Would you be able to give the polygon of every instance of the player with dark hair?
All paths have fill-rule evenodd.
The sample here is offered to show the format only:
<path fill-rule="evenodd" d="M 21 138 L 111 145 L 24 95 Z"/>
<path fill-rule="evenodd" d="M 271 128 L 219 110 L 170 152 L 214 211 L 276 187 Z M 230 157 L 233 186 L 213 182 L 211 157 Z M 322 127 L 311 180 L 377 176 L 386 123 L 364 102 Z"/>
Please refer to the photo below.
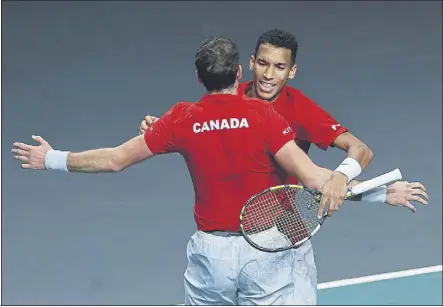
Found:
<path fill-rule="evenodd" d="M 344 160 L 336 169 L 337 173 L 344 174 L 331 177 L 337 186 L 341 183 L 343 188 L 348 183 L 352 185 L 357 182 L 350 183 L 372 160 L 373 154 L 366 144 L 353 135 L 349 130 L 336 121 L 332 116 L 300 91 L 288 85 L 288 81 L 295 77 L 297 70 L 297 66 L 295 62 L 298 49 L 298 42 L 292 34 L 279 29 L 272 29 L 260 35 L 256 45 L 254 54 L 250 56 L 249 67 L 253 74 L 253 80 L 241 83 L 238 88 L 238 95 L 260 99 L 270 102 L 274 109 L 286 119 L 295 135 L 295 142 L 307 153 L 312 143 L 325 151 L 330 147 L 336 147 L 346 152 L 347 156 Z M 396 206 L 405 206 L 414 211 L 414 207 L 409 201 L 417 201 L 423 203 L 427 203 L 420 195 L 426 198 L 426 191 L 422 184 L 417 182 L 397 182 L 388 186 L 383 186 L 358 196 L 355 200 L 386 203 Z M 317 272 L 311 243 L 309 241 L 297 250 L 300 259 L 298 263 L 307 273 L 302 277 L 305 281 L 305 285 L 298 288 L 299 292 L 297 304 L 315 304 L 316 300 Z M 140 126 L 140 132 L 144 133 L 158 118 L 146 115 Z M 299 179 L 280 169 L 279 175 L 284 182 L 290 184 L 297 184 Z"/>
<path fill-rule="evenodd" d="M 288 174 L 300 179 L 308 187 L 322 192 L 322 201 L 328 204 L 331 212 L 341 205 L 346 189 L 342 189 L 341 180 L 328 180 L 331 176 L 337 178 L 344 175 L 317 166 L 294 142 L 294 134 L 286 121 L 266 102 L 237 95 L 239 81 L 242 75 L 237 47 L 229 38 L 215 37 L 204 42 L 197 52 L 195 62 L 198 78 L 208 93 L 198 102 L 178 102 L 145 133 L 115 147 L 76 152 L 54 150 L 41 136 L 32 136 L 40 144 L 36 146 L 15 142 L 12 150 L 15 159 L 22 161 L 21 168 L 30 169 L 88 173 L 117 172 L 157 155 L 177 152 L 183 156 L 191 176 L 195 192 L 194 216 L 198 229 L 189 241 L 187 248 L 188 266 L 185 273 L 185 303 L 195 305 L 246 305 L 293 304 L 297 302 L 296 291 L 298 278 L 294 271 L 303 274 L 303 270 L 297 268 L 298 258 L 295 250 L 273 253 L 264 253 L 250 246 L 239 233 L 239 216 L 242 205 L 252 196 L 269 187 L 282 184 L 282 180 L 277 171 L 275 162 Z M 258 241 L 273 242 L 286 239 L 275 227 L 256 234 Z"/>

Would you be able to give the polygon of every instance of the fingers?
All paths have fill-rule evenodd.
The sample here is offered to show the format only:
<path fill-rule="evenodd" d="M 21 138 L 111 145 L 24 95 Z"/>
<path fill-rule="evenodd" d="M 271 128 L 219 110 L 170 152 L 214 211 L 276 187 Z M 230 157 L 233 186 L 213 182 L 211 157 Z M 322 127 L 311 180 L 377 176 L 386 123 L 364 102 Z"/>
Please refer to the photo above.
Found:
<path fill-rule="evenodd" d="M 19 160 L 25 162 L 29 162 L 29 158 L 26 156 L 18 155 L 14 155 L 13 158 L 17 160 Z"/>
<path fill-rule="evenodd" d="M 323 217 L 324 213 L 325 207 L 328 208 L 327 213 L 327 214 L 330 218 L 336 210 L 337 212 L 341 207 L 344 201 L 344 197 L 340 197 L 323 194 L 322 194 L 320 202 L 318 214 L 318 218 L 319 218 Z"/>
<path fill-rule="evenodd" d="M 332 216 L 332 214 L 336 211 L 338 211 L 341 207 L 343 203 L 344 199 L 343 199 L 339 197 L 334 197 L 336 198 L 330 198 L 329 203 L 329 205 L 328 216 Z"/>
<path fill-rule="evenodd" d="M 427 199 L 428 199 L 428 195 L 426 191 L 427 190 L 424 190 L 420 188 L 415 188 L 410 191 L 414 194 L 418 194 L 421 195 Z"/>
<path fill-rule="evenodd" d="M 27 150 L 20 149 L 16 148 L 14 148 L 10 150 L 12 151 L 10 152 L 14 153 L 13 158 L 17 160 L 23 161 L 24 162 L 28 162 L 29 160 L 29 156 L 30 152 Z"/>
<path fill-rule="evenodd" d="M 149 127 L 146 120 L 143 120 L 141 124 L 141 127 L 140 128 L 144 131 L 146 131 L 148 128 Z"/>
<path fill-rule="evenodd" d="M 29 155 L 29 151 L 15 148 L 10 150 L 12 151 L 11 152 L 16 154 L 19 155 L 23 155 L 21 156 L 28 155 Z"/>
<path fill-rule="evenodd" d="M 46 140 L 44 140 L 41 136 L 37 136 L 33 135 L 32 138 L 36 141 L 40 143 L 41 145 L 45 145 L 48 144 Z"/>
<path fill-rule="evenodd" d="M 414 195 L 410 197 L 409 196 L 409 200 L 414 201 L 416 201 L 423 204 L 423 205 L 427 205 L 428 204 L 427 200 L 424 199 L 419 196 L 415 195 Z"/>
<path fill-rule="evenodd" d="M 318 217 L 319 219 L 323 217 L 324 213 L 324 209 L 326 204 L 328 200 L 324 195 L 322 195 L 320 201 L 320 203 L 318 213 Z"/>
<path fill-rule="evenodd" d="M 427 191 L 423 184 L 422 184 L 419 182 L 412 182 L 411 184 L 410 182 L 410 187 L 413 188 L 417 188 L 422 190 L 426 192 Z"/>
<path fill-rule="evenodd" d="M 25 144 L 20 142 L 16 142 L 12 144 L 14 145 L 13 146 L 19 149 L 27 151 L 31 150 L 34 146 Z"/>
<path fill-rule="evenodd" d="M 419 202 L 425 205 L 429 204 L 428 203 L 428 195 L 426 191 L 426 188 L 421 183 L 417 182 L 414 182 L 409 184 L 411 196 L 408 197 L 408 200 L 411 200 Z"/>
<path fill-rule="evenodd" d="M 160 118 L 158 118 L 154 116 L 147 115 L 146 117 L 145 115 L 144 122 L 146 122 L 147 126 L 146 128 L 150 126 L 159 119 Z"/>
<path fill-rule="evenodd" d="M 409 201 L 405 203 L 404 206 L 405 207 L 409 209 L 414 213 L 416 213 L 416 209 Z"/>
<path fill-rule="evenodd" d="M 140 125 L 139 132 L 140 134 L 144 134 L 152 125 L 154 123 L 160 119 L 158 118 L 153 116 L 147 115 L 147 117 L 146 115 Z"/>
<path fill-rule="evenodd" d="M 329 206 L 327 214 L 330 218 L 332 216 L 334 211 L 338 210 L 338 208 L 336 208 L 336 204 L 334 200 L 330 199 L 329 202 Z"/>

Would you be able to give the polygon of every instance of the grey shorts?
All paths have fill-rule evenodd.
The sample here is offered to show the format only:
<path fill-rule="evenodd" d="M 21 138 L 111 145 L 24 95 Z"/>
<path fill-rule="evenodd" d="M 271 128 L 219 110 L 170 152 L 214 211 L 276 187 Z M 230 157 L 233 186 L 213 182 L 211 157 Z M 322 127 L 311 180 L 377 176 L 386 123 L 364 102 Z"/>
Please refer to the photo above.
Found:
<path fill-rule="evenodd" d="M 191 238 L 187 246 L 188 265 L 184 275 L 185 305 L 315 305 L 317 292 L 317 272 L 311 242 L 306 242 L 301 248 L 275 253 L 270 253 L 259 251 L 248 244 L 242 236 L 222 237 L 203 232 L 197 231 Z M 260 239 L 271 243 L 279 240 L 286 240 L 282 234 L 275 228 L 257 235 Z"/>

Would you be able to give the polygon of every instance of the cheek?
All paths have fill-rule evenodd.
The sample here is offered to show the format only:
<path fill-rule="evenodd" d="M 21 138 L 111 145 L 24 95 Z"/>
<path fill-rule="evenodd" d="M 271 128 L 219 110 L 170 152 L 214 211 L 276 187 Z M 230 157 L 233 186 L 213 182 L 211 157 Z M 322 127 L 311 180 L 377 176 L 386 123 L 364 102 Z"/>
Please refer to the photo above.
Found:
<path fill-rule="evenodd" d="M 289 76 L 289 71 L 278 71 L 275 75 L 275 81 L 279 86 L 283 86 L 287 81 Z"/>
<path fill-rule="evenodd" d="M 261 67 L 257 65 L 256 64 L 253 68 L 253 72 L 255 80 L 257 78 L 258 78 L 264 74 L 264 68 Z"/>

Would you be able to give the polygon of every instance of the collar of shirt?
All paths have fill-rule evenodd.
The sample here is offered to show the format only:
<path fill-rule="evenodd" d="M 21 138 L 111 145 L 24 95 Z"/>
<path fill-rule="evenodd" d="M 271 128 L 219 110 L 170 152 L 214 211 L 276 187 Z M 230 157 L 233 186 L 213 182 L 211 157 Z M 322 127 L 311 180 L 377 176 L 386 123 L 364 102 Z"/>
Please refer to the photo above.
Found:
<path fill-rule="evenodd" d="M 235 101 L 240 99 L 242 98 L 237 95 L 233 94 L 205 94 L 200 100 L 199 102 L 202 103 L 210 102 L 215 103 L 226 103 Z"/>

